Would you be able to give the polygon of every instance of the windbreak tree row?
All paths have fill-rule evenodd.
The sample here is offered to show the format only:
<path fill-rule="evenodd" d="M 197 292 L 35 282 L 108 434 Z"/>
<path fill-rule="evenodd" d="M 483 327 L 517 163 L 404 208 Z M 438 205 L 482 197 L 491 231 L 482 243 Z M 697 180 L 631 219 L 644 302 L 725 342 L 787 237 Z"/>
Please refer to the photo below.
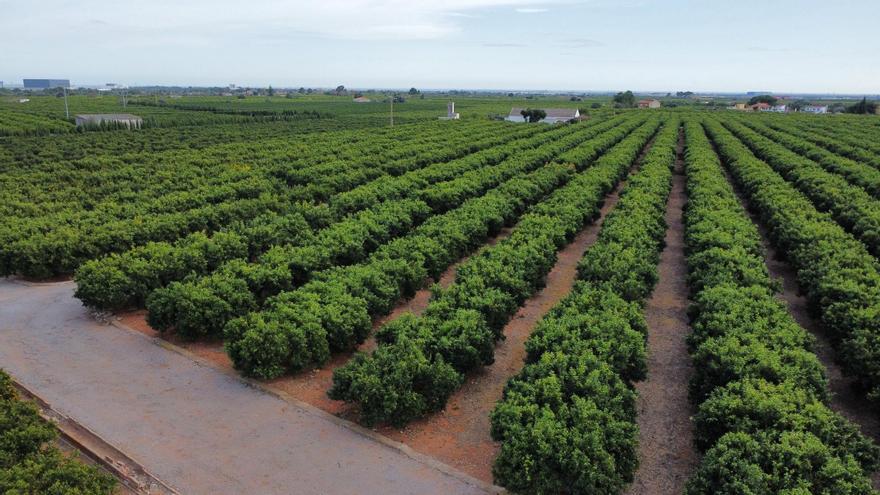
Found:
<path fill-rule="evenodd" d="M 763 162 L 759 160 L 738 140 L 715 121 L 707 120 L 704 125 L 726 167 L 764 223 L 768 226 L 770 239 L 796 270 L 799 285 L 829 331 L 845 371 L 859 380 L 870 398 L 880 401 L 880 275 L 877 260 L 869 254 L 864 245 L 855 239 L 825 214 L 819 212 L 808 199 Z"/>
<path fill-rule="evenodd" d="M 827 407 L 828 393 L 824 370 L 812 350 L 813 338 L 796 323 L 777 296 L 778 284 L 768 274 L 758 230 L 740 205 L 699 122 L 686 123 L 688 202 L 685 217 L 686 250 L 693 304 L 691 311 L 693 333 L 688 342 L 695 370 L 690 389 L 691 400 L 699 407 L 695 417 L 695 445 L 705 454 L 686 488 L 687 495 L 730 493 L 802 493 L 873 494 L 867 474 L 877 468 L 880 450 L 859 432 L 857 427 Z"/>
<path fill-rule="evenodd" d="M 367 424 L 390 423 L 399 426 L 413 419 L 443 408 L 450 395 L 463 383 L 465 374 L 493 362 L 495 343 L 503 337 L 503 328 L 522 303 L 542 287 L 546 276 L 555 264 L 557 251 L 567 244 L 585 224 L 597 217 L 605 197 L 625 175 L 659 126 L 661 121 L 654 119 L 594 161 L 590 158 L 577 164 L 582 171 L 565 186 L 534 207 L 519 223 L 510 236 L 465 262 L 458 270 L 455 280 L 447 289 L 434 288 L 431 302 L 422 316 L 404 315 L 380 329 L 376 336 L 378 347 L 372 354 L 361 353 L 335 372 L 330 397 L 359 405 L 362 420 Z"/>
<path fill-rule="evenodd" d="M 876 256 L 880 256 L 880 201 L 870 196 L 864 189 L 850 184 L 842 177 L 828 172 L 811 160 L 802 157 L 740 124 L 725 121 L 724 126 L 745 144 L 755 155 L 763 160 L 801 192 L 812 200 L 816 208 L 824 212 L 829 212 L 838 223 L 864 243 L 870 252 Z"/>
<path fill-rule="evenodd" d="M 259 309 L 265 299 L 282 291 L 292 290 L 308 281 L 314 273 L 336 266 L 344 266 L 360 262 L 381 245 L 408 232 L 428 216 L 444 213 L 467 199 L 478 196 L 512 178 L 536 169 L 551 161 L 560 153 L 590 138 L 609 147 L 639 125 L 637 120 L 613 127 L 605 126 L 587 127 L 560 135 L 544 144 L 513 155 L 499 164 L 470 171 L 455 179 L 431 185 L 425 189 L 414 191 L 414 198 L 383 202 L 373 208 L 359 213 L 321 231 L 309 245 L 272 248 L 255 263 L 231 262 L 208 276 L 181 283 L 174 283 L 151 294 L 147 301 L 150 324 L 163 331 L 173 327 L 178 334 L 190 337 L 205 336 L 219 336 L 226 322 L 233 318 Z M 400 205 L 408 205 L 408 217 L 390 217 L 384 210 L 400 210 Z"/>
<path fill-rule="evenodd" d="M 502 445 L 492 471 L 496 482 L 517 493 L 542 494 L 575 494 L 618 493 L 631 481 L 637 465 L 638 428 L 636 422 L 634 381 L 645 378 L 647 326 L 642 312 L 644 303 L 656 283 L 659 258 L 666 229 L 665 214 L 680 123 L 672 117 L 665 124 L 639 169 L 624 187 L 619 202 L 604 222 L 598 238 L 579 263 L 578 279 L 572 291 L 541 320 L 526 343 L 525 367 L 509 383 L 491 415 L 492 437 Z M 620 258 L 608 266 L 609 256 Z"/>
<path fill-rule="evenodd" d="M 359 220 L 366 222 L 363 227 L 367 228 L 381 211 L 349 217 L 345 216 L 370 207 L 377 207 L 384 201 L 413 197 L 433 183 L 496 164 L 520 150 L 530 148 L 575 131 L 575 127 L 571 126 L 481 151 L 449 162 L 434 163 L 398 176 L 385 175 L 350 191 L 360 191 L 356 209 L 345 191 L 330 198 L 329 207 L 309 211 L 311 218 L 305 218 L 301 211 L 292 210 L 286 215 L 262 215 L 247 222 L 234 223 L 208 237 L 202 232 L 193 233 L 174 242 L 149 243 L 119 254 L 114 254 L 84 263 L 76 272 L 77 295 L 86 305 L 102 309 L 114 309 L 143 305 L 149 293 L 172 282 L 207 274 L 234 260 L 237 267 L 242 259 L 256 261 L 275 245 L 274 252 L 265 254 L 268 263 L 276 262 L 285 257 L 303 256 L 294 247 L 312 245 L 303 249 L 305 261 L 318 262 L 314 252 L 321 250 L 314 244 L 340 241 L 340 235 L 357 228 Z M 335 247 L 338 252 L 358 248 L 355 237 L 347 236 L 349 243 Z M 320 252 L 330 258 L 330 247 Z M 312 227 L 324 229 L 314 233 Z M 341 202 L 346 208 L 336 207 Z"/>

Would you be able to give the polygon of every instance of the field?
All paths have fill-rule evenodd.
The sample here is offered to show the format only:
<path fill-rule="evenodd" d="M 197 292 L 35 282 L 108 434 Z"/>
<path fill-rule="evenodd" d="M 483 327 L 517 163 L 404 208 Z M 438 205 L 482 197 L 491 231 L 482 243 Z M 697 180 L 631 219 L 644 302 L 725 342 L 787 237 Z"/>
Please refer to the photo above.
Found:
<path fill-rule="evenodd" d="M 880 121 L 877 116 L 778 114 L 694 108 L 624 110 L 561 98 L 457 97 L 461 121 L 443 121 L 446 98 L 417 96 L 395 105 L 394 127 L 380 94 L 369 104 L 326 95 L 286 97 L 133 97 L 124 109 L 115 97 L 72 96 L 74 112 L 131 112 L 145 117 L 144 129 L 79 129 L 64 118 L 63 100 L 49 96 L 0 103 L 0 288 L 0 366 L 39 392 L 56 395 L 69 416 L 82 415 L 100 435 L 102 417 L 127 417 L 104 435 L 182 493 L 235 492 L 251 485 L 217 481 L 235 462 L 217 453 L 228 448 L 269 474 L 259 476 L 325 474 L 336 453 L 323 444 L 297 445 L 249 424 L 286 425 L 288 408 L 309 411 L 360 440 L 395 446 L 404 480 L 414 459 L 482 493 L 504 489 L 523 494 L 664 493 L 812 493 L 873 494 L 880 488 Z M 557 126 L 496 121 L 513 106 L 583 108 L 584 120 Z M 280 399 L 284 407 L 260 404 L 261 417 L 240 418 L 254 387 Z M 88 400 L 65 401 L 56 384 L 70 380 L 90 383 Z M 0 488 L 20 458 L 7 457 L 3 413 L 0 409 Z M 372 448 L 338 444 L 379 472 Z M 144 440 L 153 424 L 175 450 Z M 73 358 L 94 348 L 94 367 Z M 388 481 L 363 477 L 368 492 Z M 159 343 L 139 358 L 137 342 Z M 423 485 L 421 492 L 462 490 Z M 203 407 L 188 400 L 190 391 L 206 401 Z M 258 467 L 258 454 L 278 462 Z M 218 378 L 194 384 L 207 370 Z"/>

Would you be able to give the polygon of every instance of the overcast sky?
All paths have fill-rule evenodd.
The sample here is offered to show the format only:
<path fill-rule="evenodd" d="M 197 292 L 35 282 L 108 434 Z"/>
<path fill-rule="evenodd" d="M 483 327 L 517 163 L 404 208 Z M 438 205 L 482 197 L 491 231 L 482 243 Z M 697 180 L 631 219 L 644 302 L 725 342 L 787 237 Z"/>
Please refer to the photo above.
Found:
<path fill-rule="evenodd" d="M 742 91 L 880 93 L 880 0 L 413 0 L 13 0 L 0 0 L 0 80 L 20 84 L 22 78 L 69 78 L 75 84 L 122 83 L 126 84 L 319 86 L 525 89 Z"/>

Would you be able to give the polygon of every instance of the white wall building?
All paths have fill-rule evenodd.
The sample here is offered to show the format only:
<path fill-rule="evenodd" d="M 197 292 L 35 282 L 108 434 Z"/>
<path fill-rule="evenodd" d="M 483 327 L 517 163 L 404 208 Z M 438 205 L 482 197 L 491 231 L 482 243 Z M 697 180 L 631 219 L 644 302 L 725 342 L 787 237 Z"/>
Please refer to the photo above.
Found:
<path fill-rule="evenodd" d="M 447 107 L 447 115 L 444 117 L 439 117 L 440 120 L 460 120 L 460 114 L 455 112 L 455 106 L 454 102 L 448 102 Z"/>

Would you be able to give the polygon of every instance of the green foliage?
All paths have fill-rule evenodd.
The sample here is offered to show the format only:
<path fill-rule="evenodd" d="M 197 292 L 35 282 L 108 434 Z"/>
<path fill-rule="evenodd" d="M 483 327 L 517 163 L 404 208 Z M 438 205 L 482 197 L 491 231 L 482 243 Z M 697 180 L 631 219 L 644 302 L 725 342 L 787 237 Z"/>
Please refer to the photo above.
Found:
<path fill-rule="evenodd" d="M 112 493 L 117 482 L 110 476 L 94 467 L 86 465 L 77 460 L 65 457 L 52 443 L 58 434 L 53 425 L 42 418 L 33 404 L 19 400 L 7 374 L 0 370 L 0 492 L 5 494 L 94 495 Z"/>
<path fill-rule="evenodd" d="M 337 267 L 314 273 L 311 281 L 291 291 L 286 291 L 266 301 L 261 318 L 253 321 L 266 322 L 274 321 L 280 309 L 288 305 L 289 294 L 318 292 L 325 283 L 366 301 L 366 313 L 372 317 L 388 312 L 401 295 L 411 294 L 423 284 L 426 275 L 437 276 L 449 265 L 484 242 L 486 238 L 519 217 L 527 208 L 571 178 L 572 166 L 546 163 L 581 144 L 592 151 L 580 157 L 584 166 L 607 147 L 620 140 L 640 124 L 638 119 L 617 118 L 584 126 L 571 126 L 551 131 L 558 139 L 548 139 L 545 144 L 504 161 L 499 165 L 471 176 L 467 182 L 457 182 L 464 190 L 474 190 L 474 184 L 486 183 L 490 188 L 492 181 L 503 181 L 501 185 L 478 197 L 466 200 L 462 205 L 445 213 L 432 216 L 409 233 L 382 245 L 361 264 Z M 263 331 L 298 333 L 297 329 L 284 325 L 262 325 L 247 329 L 249 319 L 235 324 L 235 330 L 226 331 L 227 345 L 235 365 L 250 375 L 254 362 L 249 356 L 269 356 L 276 362 L 258 362 L 259 374 L 265 374 L 269 369 L 274 377 L 288 369 L 288 364 L 304 362 L 291 354 L 299 352 L 296 346 L 289 346 L 282 350 L 256 348 L 272 344 L 275 338 L 262 340 L 251 334 Z M 462 324 L 461 328 L 452 324 L 443 325 L 449 332 L 443 334 L 446 344 L 429 349 L 459 366 L 485 359 L 497 329 L 484 335 L 480 329 L 489 323 L 479 323 L 461 312 L 462 319 L 446 318 Z M 455 297 L 477 305 L 460 309 L 490 308 L 482 294 L 477 294 L 479 284 L 454 292 Z M 561 231 L 555 234 L 537 236 L 535 241 L 545 255 L 566 236 Z M 519 262 L 509 269 L 533 272 L 542 265 L 529 266 Z M 577 206 L 562 207 L 566 202 L 558 201 L 556 210 L 570 216 Z M 500 288 L 492 294 L 505 297 Z M 350 342 L 337 348 L 348 348 L 355 343 Z M 347 393 L 338 388 L 336 395 L 343 396 Z M 587 140 L 592 136 L 598 136 L 595 142 Z"/>
<path fill-rule="evenodd" d="M 821 493 L 826 494 L 871 495 L 875 493 L 856 460 L 851 456 L 839 457 L 811 433 L 786 431 L 782 432 L 769 432 L 752 435 L 744 433 L 731 433 L 724 436 L 706 453 L 697 471 L 688 482 L 685 493 L 689 495 L 707 494 L 722 495 L 735 495 L 808 494 Z"/>
<path fill-rule="evenodd" d="M 875 114 L 877 109 L 877 103 L 873 101 L 868 102 L 866 98 L 864 98 L 856 104 L 846 107 L 846 112 L 853 114 Z"/>
<path fill-rule="evenodd" d="M 627 91 L 618 93 L 613 97 L 613 101 L 616 107 L 621 108 L 632 108 L 636 106 L 636 99 L 632 91 L 628 90 Z"/>
<path fill-rule="evenodd" d="M 527 357 L 524 369 L 509 381 L 502 399 L 492 413 L 492 436 L 503 444 L 493 470 L 497 482 L 519 493 L 618 493 L 630 481 L 637 466 L 637 429 L 633 381 L 644 378 L 646 367 L 646 324 L 640 308 L 653 287 L 652 276 L 663 245 L 665 204 L 671 187 L 671 168 L 678 129 L 678 122 L 672 118 L 660 132 L 638 173 L 630 179 L 614 212 L 606 218 L 597 241 L 581 261 L 580 279 L 571 293 L 545 315 L 526 342 Z M 624 257 L 610 271 L 598 266 L 610 260 L 605 256 L 619 243 L 632 243 L 634 256 Z M 620 270 L 634 275 L 620 276 Z"/>
<path fill-rule="evenodd" d="M 688 205 L 685 216 L 685 237 L 693 304 L 691 311 L 693 334 L 688 340 L 696 372 L 691 382 L 691 398 L 698 406 L 694 420 L 696 446 L 705 453 L 685 492 L 689 494 L 849 493 L 873 494 L 867 475 L 880 463 L 880 450 L 852 424 L 827 406 L 828 392 L 823 368 L 811 350 L 813 339 L 792 318 L 784 304 L 775 297 L 778 284 L 771 280 L 764 267 L 764 255 L 757 229 L 739 203 L 699 122 L 686 123 Z M 780 213 L 779 230 L 771 229 L 776 241 L 788 243 L 802 217 L 811 215 L 810 206 L 764 164 L 748 156 L 748 151 L 711 121 L 705 125 L 734 177 L 742 184 L 761 183 L 761 188 L 746 187 L 746 194 L 775 228 L 770 208 Z M 785 198 L 783 209 L 773 202 Z M 827 221 L 826 217 L 816 214 L 815 219 Z"/>
<path fill-rule="evenodd" d="M 856 211 L 860 211 L 856 205 L 871 206 L 864 198 L 864 191 L 849 187 L 834 188 L 838 178 L 826 177 L 827 173 L 805 163 L 795 169 L 783 164 L 782 158 L 774 158 L 780 151 L 766 154 L 768 160 L 796 182 L 788 183 L 766 163 L 757 159 L 750 150 L 723 126 L 711 120 L 706 122 L 706 128 L 728 165 L 732 175 L 770 230 L 770 238 L 798 271 L 798 282 L 831 334 L 838 348 L 845 371 L 857 377 L 867 390 L 869 397 L 880 398 L 880 318 L 880 268 L 866 246 L 876 247 L 880 244 L 869 242 L 874 236 L 872 215 L 856 218 L 843 211 L 841 204 L 852 204 Z M 820 207 L 832 208 L 834 212 L 841 212 L 840 225 L 816 208 L 798 189 L 810 193 Z M 730 124 L 745 139 L 755 141 L 754 133 Z M 861 232 L 864 243 L 860 242 L 840 226 L 849 224 L 855 234 Z M 852 224 L 844 223 L 845 218 L 852 218 Z"/>
<path fill-rule="evenodd" d="M 546 112 L 541 109 L 532 109 L 528 108 L 522 110 L 520 112 L 524 120 L 531 123 L 538 122 L 546 117 Z"/>
<path fill-rule="evenodd" d="M 748 105 L 754 105 L 760 103 L 765 103 L 769 105 L 773 106 L 777 104 L 778 99 L 771 95 L 759 95 L 753 97 L 748 101 Z"/>
<path fill-rule="evenodd" d="M 615 139 L 601 140 L 607 148 L 619 141 L 618 145 L 535 207 L 531 213 L 523 217 L 510 236 L 468 260 L 457 271 L 455 283 L 446 289 L 435 288 L 432 300 L 422 317 L 402 320 L 379 332 L 380 351 L 391 352 L 398 346 L 416 347 L 431 362 L 441 361 L 452 366 L 461 382 L 467 372 L 492 363 L 495 342 L 502 337 L 502 329 L 523 302 L 542 287 L 544 278 L 556 262 L 556 251 L 568 242 L 585 223 L 595 217 L 602 199 L 623 176 L 644 145 L 657 129 L 659 122 L 653 122 L 640 127 L 627 137 L 625 132 Z M 349 368 L 357 366 L 365 371 L 358 374 L 358 384 L 351 380 L 334 387 L 334 396 L 360 405 L 362 413 L 373 421 L 403 423 L 434 409 L 411 410 L 415 416 L 382 416 L 390 410 L 374 411 L 376 401 L 365 403 L 358 392 L 363 389 L 362 383 L 379 383 L 394 382 L 396 393 L 404 389 L 441 401 L 440 408 L 454 389 L 416 391 L 417 383 L 402 384 L 397 378 L 402 374 L 396 368 L 405 368 L 408 364 L 390 362 L 384 366 L 378 366 L 370 360 L 379 358 L 371 356 L 364 358 L 355 365 L 346 365 L 337 372 L 347 376 L 355 373 Z M 583 147 L 592 151 L 577 162 L 582 167 L 602 149 L 584 143 Z"/>

